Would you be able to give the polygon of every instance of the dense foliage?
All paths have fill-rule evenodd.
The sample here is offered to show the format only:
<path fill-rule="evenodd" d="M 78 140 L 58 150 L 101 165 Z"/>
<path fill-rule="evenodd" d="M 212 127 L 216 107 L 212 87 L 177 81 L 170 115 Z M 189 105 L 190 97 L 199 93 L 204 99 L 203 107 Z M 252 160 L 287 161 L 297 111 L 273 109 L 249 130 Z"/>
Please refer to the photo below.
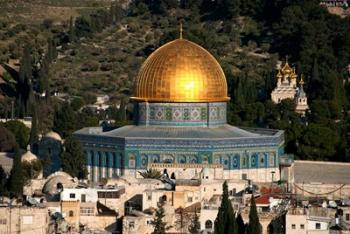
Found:
<path fill-rule="evenodd" d="M 86 178 L 87 174 L 86 163 L 82 147 L 79 141 L 73 136 L 69 136 L 65 139 L 64 146 L 64 151 L 61 155 L 61 162 L 62 170 L 72 176 L 77 178 L 82 179 Z"/>
<path fill-rule="evenodd" d="M 127 105 L 128 97 L 132 95 L 133 81 L 142 62 L 152 52 L 162 44 L 179 36 L 178 30 L 180 21 L 184 26 L 184 36 L 208 49 L 218 60 L 224 69 L 228 83 L 231 100 L 229 104 L 228 123 L 241 126 L 285 129 L 286 153 L 290 153 L 301 159 L 340 161 L 349 161 L 350 141 L 348 134 L 350 126 L 350 119 L 348 114 L 350 85 L 347 67 L 350 62 L 350 16 L 343 18 L 331 14 L 315 0 L 306 1 L 296 0 L 265 0 L 251 1 L 201 0 L 161 1 L 135 0 L 127 7 L 123 7 L 114 1 L 109 9 L 98 8 L 75 18 L 67 18 L 66 23 L 59 27 L 55 27 L 51 19 L 46 19 L 42 22 L 39 34 L 48 36 L 44 40 L 33 35 L 34 42 L 26 38 L 18 45 L 12 45 L 5 53 L 8 58 L 20 58 L 21 66 L 19 74 L 15 75 L 8 73 L 4 76 L 8 83 L 8 97 L 0 102 L 0 115 L 7 118 L 11 113 L 11 104 L 15 103 L 15 117 L 34 116 L 33 106 L 37 106 L 37 135 L 53 128 L 64 137 L 81 127 L 98 125 L 98 121 L 108 118 L 116 120 L 116 126 L 121 126 L 131 119 L 132 107 Z M 276 72 L 275 68 L 277 60 L 283 60 L 287 56 L 299 75 L 304 74 L 306 82 L 305 88 L 309 101 L 310 111 L 304 118 L 294 112 L 294 103 L 288 99 L 277 105 L 270 101 L 270 94 L 276 84 L 275 78 Z M 120 107 L 112 106 L 104 113 L 96 113 L 83 107 L 96 101 L 96 94 L 110 94 L 112 103 L 120 102 Z M 10 29 L 9 23 L 0 25 L 6 31 L 5 37 L 9 38 L 22 31 L 28 32 L 28 27 L 19 25 Z M 49 98 L 56 92 L 67 93 L 70 104 L 62 104 L 60 99 Z"/>
<path fill-rule="evenodd" d="M 154 218 L 151 222 L 151 224 L 154 228 L 152 234 L 165 234 L 168 229 L 170 229 L 170 225 L 169 227 L 166 222 L 163 220 L 165 216 L 165 212 L 163 207 L 164 205 L 164 201 L 162 201 L 158 203 L 158 207 L 155 213 Z"/>

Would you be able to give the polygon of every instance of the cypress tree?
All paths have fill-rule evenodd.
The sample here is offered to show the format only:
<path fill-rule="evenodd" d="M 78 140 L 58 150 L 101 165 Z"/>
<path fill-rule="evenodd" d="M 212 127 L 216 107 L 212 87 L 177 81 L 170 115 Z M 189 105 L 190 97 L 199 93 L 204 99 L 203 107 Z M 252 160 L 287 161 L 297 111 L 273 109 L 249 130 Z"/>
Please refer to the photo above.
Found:
<path fill-rule="evenodd" d="M 112 24 L 114 24 L 116 20 L 116 12 L 115 14 L 116 10 L 116 7 L 114 3 L 115 2 L 111 2 L 110 11 L 110 17 L 109 15 Z"/>
<path fill-rule="evenodd" d="M 66 172 L 72 176 L 77 178 L 82 179 L 86 178 L 87 173 L 86 166 L 86 161 L 84 156 L 82 147 L 79 141 L 72 136 L 68 136 L 65 141 L 64 144 L 64 151 L 61 155 L 61 162 L 62 170 Z"/>
<path fill-rule="evenodd" d="M 156 211 L 155 217 L 154 218 L 151 222 L 151 224 L 154 228 L 154 232 L 153 230 L 152 234 L 165 234 L 166 232 L 170 227 L 171 226 L 167 226 L 166 222 L 163 221 L 163 219 L 165 216 L 165 212 L 163 207 L 164 205 L 164 201 L 158 203 L 158 208 Z"/>
<path fill-rule="evenodd" d="M 189 233 L 192 234 L 199 234 L 201 233 L 200 228 L 199 216 L 198 215 L 196 211 L 195 214 L 191 221 L 191 223 L 188 229 Z"/>
<path fill-rule="evenodd" d="M 31 145 L 35 144 L 39 139 L 38 136 L 38 124 L 37 111 L 35 105 L 33 108 L 32 122 L 30 134 L 29 143 Z"/>
<path fill-rule="evenodd" d="M 73 17 L 70 17 L 69 28 L 69 40 L 72 44 L 76 39 L 75 30 L 73 22 Z"/>
<path fill-rule="evenodd" d="M 19 109 L 20 111 L 20 117 L 26 115 L 28 101 L 30 96 L 31 91 L 32 71 L 32 65 L 31 50 L 29 44 L 26 44 L 24 48 L 22 57 L 20 61 L 19 79 L 17 83 L 17 98 L 19 99 L 20 103 Z"/>
<path fill-rule="evenodd" d="M 45 93 L 47 97 L 49 93 L 49 75 L 48 77 L 49 69 L 49 64 L 50 62 L 48 56 L 45 56 L 41 65 L 41 66 L 40 70 L 38 74 L 39 82 L 39 86 L 38 90 L 40 94 L 41 94 Z"/>
<path fill-rule="evenodd" d="M 262 232 L 262 227 L 259 221 L 259 217 L 258 216 L 256 205 L 254 196 L 252 194 L 251 200 L 249 216 L 249 222 L 247 228 L 247 234 L 261 234 Z"/>
<path fill-rule="evenodd" d="M 7 182 L 7 176 L 5 171 L 1 165 L 0 166 L 0 196 L 3 196 L 7 194 L 6 184 Z"/>
<path fill-rule="evenodd" d="M 246 226 L 245 225 L 242 217 L 240 213 L 237 215 L 236 222 L 237 220 L 238 229 L 238 233 L 245 233 Z"/>
<path fill-rule="evenodd" d="M 56 49 L 56 45 L 55 41 L 51 38 L 49 39 L 48 40 L 48 50 L 47 55 L 49 63 L 50 62 L 54 61 L 57 58 L 58 54 Z"/>
<path fill-rule="evenodd" d="M 15 148 L 14 154 L 15 153 L 14 157 L 13 164 L 8 181 L 8 189 L 10 193 L 10 196 L 13 197 L 19 198 L 22 196 L 23 192 L 23 187 L 24 183 L 22 167 L 21 158 L 21 156 L 19 152 L 19 148 L 17 145 Z"/>
<path fill-rule="evenodd" d="M 226 180 L 223 184 L 223 192 L 221 204 L 219 208 L 218 214 L 216 220 L 215 219 L 214 233 L 217 234 L 224 234 L 229 233 L 234 234 L 238 234 L 238 229 L 237 224 L 231 202 L 229 199 L 228 188 L 228 186 Z"/>

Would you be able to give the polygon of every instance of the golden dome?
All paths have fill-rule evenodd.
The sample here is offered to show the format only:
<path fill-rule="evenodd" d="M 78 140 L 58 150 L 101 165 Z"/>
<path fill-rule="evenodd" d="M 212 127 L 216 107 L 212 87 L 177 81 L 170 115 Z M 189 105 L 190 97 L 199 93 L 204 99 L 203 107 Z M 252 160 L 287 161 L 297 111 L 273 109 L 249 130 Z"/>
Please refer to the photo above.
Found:
<path fill-rule="evenodd" d="M 221 67 L 214 57 L 210 53 L 200 46 L 194 43 L 184 39 L 177 39 L 166 44 L 159 48 L 149 56 L 142 66 L 136 79 L 135 92 L 133 99 L 154 102 L 218 102 L 230 100 L 227 96 L 227 85 L 225 76 Z"/>

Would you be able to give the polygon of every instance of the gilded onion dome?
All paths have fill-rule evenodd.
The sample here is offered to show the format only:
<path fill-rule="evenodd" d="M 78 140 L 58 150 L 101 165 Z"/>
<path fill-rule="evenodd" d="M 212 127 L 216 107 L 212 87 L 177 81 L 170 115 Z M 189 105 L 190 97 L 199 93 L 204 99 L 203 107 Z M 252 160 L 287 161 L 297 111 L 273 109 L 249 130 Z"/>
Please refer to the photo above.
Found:
<path fill-rule="evenodd" d="M 135 90 L 135 95 L 132 99 L 152 102 L 221 102 L 229 100 L 227 93 L 227 85 L 225 76 L 221 67 L 214 57 L 210 53 L 200 46 L 190 41 L 181 38 L 170 42 L 159 48 L 149 56 L 142 66 L 136 79 Z"/>
<path fill-rule="evenodd" d="M 283 77 L 283 75 L 282 75 L 280 70 L 278 70 L 278 73 L 276 77 L 279 79 L 282 79 Z"/>

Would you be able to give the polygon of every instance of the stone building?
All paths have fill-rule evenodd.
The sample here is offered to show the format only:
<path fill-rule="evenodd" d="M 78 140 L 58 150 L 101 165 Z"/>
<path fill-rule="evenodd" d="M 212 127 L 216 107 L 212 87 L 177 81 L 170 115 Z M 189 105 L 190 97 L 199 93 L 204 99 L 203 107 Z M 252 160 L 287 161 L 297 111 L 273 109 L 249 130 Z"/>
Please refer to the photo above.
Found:
<path fill-rule="evenodd" d="M 48 212 L 47 208 L 32 207 L 18 206 L 11 206 L 13 207 L 7 206 L 9 207 L 0 207 L 0 232 L 5 234 L 10 233 L 33 234 L 47 234 L 49 226 L 49 219 Z"/>
<path fill-rule="evenodd" d="M 205 168 L 209 165 L 218 165 L 223 167 L 222 179 L 249 179 L 259 182 L 271 182 L 271 172 L 275 172 L 279 178 L 279 159 L 284 156 L 284 131 L 265 129 L 244 129 L 229 125 L 226 121 L 227 102 L 229 98 L 227 94 L 227 82 L 223 71 L 216 59 L 206 50 L 193 42 L 180 38 L 164 45 L 155 51 L 144 63 L 136 79 L 134 95 L 132 99 L 135 103 L 135 115 L 134 124 L 105 132 L 102 128 L 85 128 L 78 131 L 74 134 L 81 142 L 85 153 L 90 181 L 96 182 L 103 178 L 110 178 L 123 175 L 137 177 L 137 171 L 147 170 L 150 164 L 161 164 L 163 169 L 172 168 L 175 177 L 185 170 L 188 164 L 195 165 L 194 168 Z"/>
<path fill-rule="evenodd" d="M 315 161 L 308 161 L 296 160 L 290 169 L 293 171 L 292 176 L 290 179 L 293 191 L 293 193 L 300 195 L 304 197 L 323 197 L 332 200 L 340 199 L 344 199 L 350 197 L 350 163 L 327 162 Z"/>

